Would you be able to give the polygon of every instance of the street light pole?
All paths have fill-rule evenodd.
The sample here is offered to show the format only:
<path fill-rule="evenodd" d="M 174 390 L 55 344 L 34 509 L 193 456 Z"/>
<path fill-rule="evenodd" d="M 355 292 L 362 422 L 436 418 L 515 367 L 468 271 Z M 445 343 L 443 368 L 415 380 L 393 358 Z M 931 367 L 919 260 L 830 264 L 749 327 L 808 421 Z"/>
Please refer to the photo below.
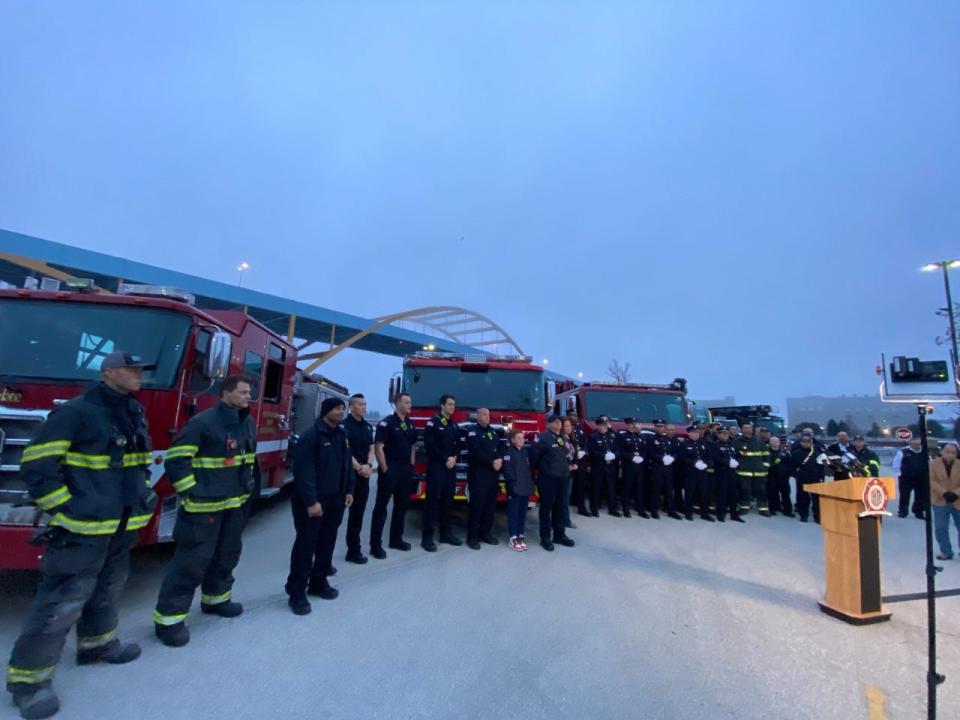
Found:
<path fill-rule="evenodd" d="M 951 291 L 949 282 L 948 267 L 951 263 L 939 263 L 943 275 L 945 291 L 947 303 L 947 311 L 949 322 L 950 336 L 952 352 L 952 360 L 954 372 L 954 378 L 957 378 L 957 366 L 960 359 L 958 356 L 957 337 Z"/>

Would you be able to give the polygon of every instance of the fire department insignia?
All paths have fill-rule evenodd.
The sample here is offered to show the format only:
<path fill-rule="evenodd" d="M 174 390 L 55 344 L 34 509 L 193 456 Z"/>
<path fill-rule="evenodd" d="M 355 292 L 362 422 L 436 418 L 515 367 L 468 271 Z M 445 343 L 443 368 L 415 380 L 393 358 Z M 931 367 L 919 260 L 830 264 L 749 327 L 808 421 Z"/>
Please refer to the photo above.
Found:
<path fill-rule="evenodd" d="M 872 478 L 865 483 L 862 493 L 862 500 L 865 509 L 864 512 L 860 513 L 860 517 L 876 515 L 891 515 L 885 510 L 889 501 L 889 494 L 883 482 L 878 478 Z"/>

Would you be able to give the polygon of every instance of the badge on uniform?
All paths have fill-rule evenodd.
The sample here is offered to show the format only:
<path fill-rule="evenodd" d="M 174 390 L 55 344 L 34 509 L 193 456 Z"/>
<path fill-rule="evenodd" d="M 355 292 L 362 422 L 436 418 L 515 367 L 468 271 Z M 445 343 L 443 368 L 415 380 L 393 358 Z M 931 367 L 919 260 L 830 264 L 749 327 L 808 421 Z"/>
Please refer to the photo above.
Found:
<path fill-rule="evenodd" d="M 445 418 L 441 418 L 441 424 L 444 426 L 446 426 L 448 422 L 446 418 L 444 417 Z"/>
<path fill-rule="evenodd" d="M 408 429 L 407 426 L 405 422 L 402 422 L 400 426 L 401 429 L 405 431 Z"/>

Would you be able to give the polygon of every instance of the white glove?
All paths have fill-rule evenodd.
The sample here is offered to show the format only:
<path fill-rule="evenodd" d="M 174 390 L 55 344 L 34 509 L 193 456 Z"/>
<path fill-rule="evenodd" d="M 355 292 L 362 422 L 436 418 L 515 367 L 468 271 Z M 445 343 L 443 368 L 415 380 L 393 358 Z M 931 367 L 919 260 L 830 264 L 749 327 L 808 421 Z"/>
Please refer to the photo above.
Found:
<path fill-rule="evenodd" d="M 664 455 L 663 458 L 663 465 L 668 466 L 672 465 L 674 461 L 674 457 L 671 455 Z"/>
<path fill-rule="evenodd" d="M 579 450 L 577 453 L 577 458 L 579 459 L 583 459 L 587 453 L 583 450 Z"/>
<path fill-rule="evenodd" d="M 638 455 L 636 455 L 632 457 L 632 462 L 635 464 L 640 464 L 643 462 L 643 458 Z"/>
<path fill-rule="evenodd" d="M 729 461 L 729 467 L 734 469 L 738 467 L 740 463 L 736 460 L 731 458 Z"/>
<path fill-rule="evenodd" d="M 608 462 L 613 461 L 616 457 L 614 453 L 610 451 L 607 451 L 604 456 L 604 459 Z"/>
<path fill-rule="evenodd" d="M 707 469 L 707 465 L 701 460 L 697 460 L 697 461 L 694 466 L 697 470 L 702 471 L 703 471 Z"/>
<path fill-rule="evenodd" d="M 817 458 L 817 462 L 821 464 L 825 464 L 829 463 L 829 458 L 825 453 L 821 453 Z"/>

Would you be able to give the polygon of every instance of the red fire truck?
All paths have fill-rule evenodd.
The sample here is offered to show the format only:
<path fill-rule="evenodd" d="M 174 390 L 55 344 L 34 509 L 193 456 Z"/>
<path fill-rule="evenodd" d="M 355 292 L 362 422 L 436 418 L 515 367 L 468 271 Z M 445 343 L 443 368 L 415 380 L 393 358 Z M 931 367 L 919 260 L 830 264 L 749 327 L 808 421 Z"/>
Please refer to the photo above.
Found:
<path fill-rule="evenodd" d="M 476 408 L 485 407 L 490 410 L 492 426 L 502 433 L 514 427 L 524 430 L 528 441 L 545 428 L 546 411 L 554 394 L 554 382 L 545 380 L 543 368 L 534 364 L 529 356 L 478 356 L 425 352 L 404 358 L 402 373 L 390 381 L 389 398 L 391 404 L 400 391 L 410 393 L 413 404 L 411 419 L 421 432 L 427 421 L 438 412 L 440 395 L 451 394 L 456 398 L 457 407 L 454 420 L 464 426 L 474 421 Z M 425 498 L 426 455 L 421 440 L 417 444 L 417 457 L 414 474 L 417 483 L 411 499 L 420 500 Z M 464 448 L 456 468 L 456 500 L 466 500 L 467 475 L 466 452 Z M 502 482 L 498 500 L 504 503 L 507 499 Z"/>
<path fill-rule="evenodd" d="M 163 458 L 174 436 L 192 415 L 217 403 L 217 381 L 233 373 L 243 373 L 254 379 L 252 412 L 257 428 L 258 447 L 257 496 L 275 493 L 288 479 L 283 460 L 288 443 L 291 405 L 296 369 L 296 349 L 243 311 L 196 309 L 191 295 L 174 288 L 126 284 L 115 295 L 90 291 L 56 292 L 25 289 L 0 289 L 0 326 L 4 330 L 0 348 L 0 568 L 36 568 L 41 551 L 27 542 L 38 525 L 46 518 L 30 500 L 19 477 L 20 455 L 52 408 L 80 394 L 91 382 L 98 381 L 100 363 L 111 350 L 133 351 L 158 367 L 145 375 L 142 390 L 136 395 L 146 408 L 154 450 L 151 478 L 160 500 L 155 516 L 139 536 L 142 545 L 170 539 L 178 500 L 163 474 Z"/>
<path fill-rule="evenodd" d="M 595 418 L 601 415 L 608 416 L 612 429 L 619 430 L 625 428 L 624 418 L 631 417 L 639 421 L 641 429 L 652 431 L 654 420 L 663 419 L 676 436 L 685 436 L 687 427 L 693 420 L 692 410 L 686 399 L 686 379 L 678 378 L 669 384 L 615 384 L 604 382 L 587 382 L 575 388 L 569 380 L 557 386 L 559 391 L 555 404 L 555 412 L 565 414 L 575 410 L 579 415 L 588 434 L 593 431 Z"/>

